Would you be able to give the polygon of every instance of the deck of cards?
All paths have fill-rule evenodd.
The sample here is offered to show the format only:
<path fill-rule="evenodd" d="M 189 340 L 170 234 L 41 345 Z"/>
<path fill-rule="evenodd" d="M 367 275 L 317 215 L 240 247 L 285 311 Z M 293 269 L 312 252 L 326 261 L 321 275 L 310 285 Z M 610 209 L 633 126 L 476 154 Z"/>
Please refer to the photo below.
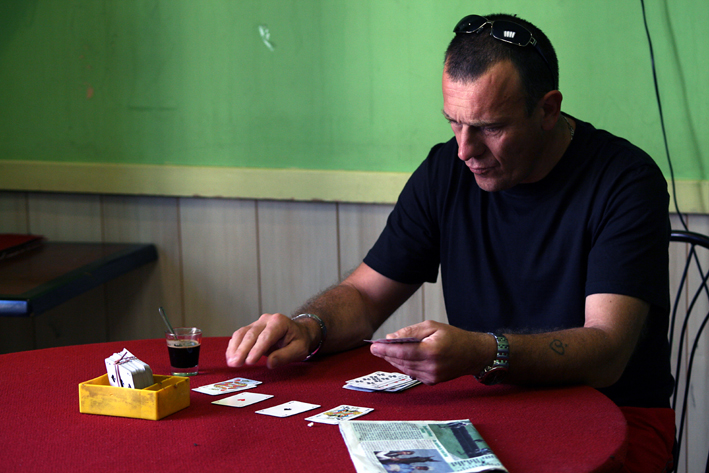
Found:
<path fill-rule="evenodd" d="M 115 353 L 110 357 L 105 359 L 105 363 L 109 382 L 111 386 L 135 389 L 142 389 L 154 384 L 152 369 L 145 363 L 137 358 L 131 353 L 127 349 L 123 349 L 120 353 Z"/>
<path fill-rule="evenodd" d="M 343 388 L 352 390 L 368 392 L 399 392 L 420 384 L 420 381 L 414 379 L 407 375 L 400 373 L 393 373 L 378 371 L 368 375 L 347 381 Z"/>

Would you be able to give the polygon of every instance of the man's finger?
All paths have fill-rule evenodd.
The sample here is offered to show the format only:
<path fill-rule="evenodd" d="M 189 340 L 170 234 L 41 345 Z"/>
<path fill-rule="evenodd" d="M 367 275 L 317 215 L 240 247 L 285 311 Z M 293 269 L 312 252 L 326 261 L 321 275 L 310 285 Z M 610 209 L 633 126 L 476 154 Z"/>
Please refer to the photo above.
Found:
<path fill-rule="evenodd" d="M 263 330 L 261 330 L 255 339 L 246 358 L 246 364 L 254 364 L 258 362 L 262 356 L 266 355 L 270 351 L 277 347 L 278 342 L 284 337 L 287 332 L 287 328 L 280 326 L 275 326 L 269 323 Z"/>
<path fill-rule="evenodd" d="M 247 357 L 250 353 L 256 340 L 261 330 L 259 326 L 250 325 L 235 332 L 230 341 L 227 351 L 227 361 L 230 367 L 241 367 L 246 361 Z"/>
<path fill-rule="evenodd" d="M 303 361 L 307 355 L 307 348 L 304 349 L 305 343 L 301 340 L 295 340 L 272 352 L 267 359 L 267 368 L 274 368 L 296 361 Z"/>

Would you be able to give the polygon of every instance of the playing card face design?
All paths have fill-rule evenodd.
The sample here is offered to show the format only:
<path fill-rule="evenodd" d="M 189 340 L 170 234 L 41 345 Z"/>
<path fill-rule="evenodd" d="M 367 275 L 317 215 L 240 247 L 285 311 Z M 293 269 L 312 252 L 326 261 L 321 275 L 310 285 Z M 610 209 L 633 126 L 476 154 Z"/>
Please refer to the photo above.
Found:
<path fill-rule="evenodd" d="M 361 407 L 348 405 L 341 405 L 339 406 L 324 412 L 306 418 L 305 420 L 328 424 L 335 424 L 362 416 L 372 411 L 372 408 Z"/>
<path fill-rule="evenodd" d="M 223 405 L 233 407 L 243 407 L 260 402 L 273 397 L 273 395 L 250 392 L 245 392 L 212 402 L 212 404 Z"/>
<path fill-rule="evenodd" d="M 255 413 L 279 417 L 287 417 L 305 412 L 322 406 L 298 401 L 289 401 L 289 402 L 258 411 Z"/>
<path fill-rule="evenodd" d="M 234 378 L 225 381 L 193 388 L 193 391 L 211 395 L 218 395 L 247 390 L 254 388 L 261 384 L 261 381 L 252 380 L 244 378 Z"/>

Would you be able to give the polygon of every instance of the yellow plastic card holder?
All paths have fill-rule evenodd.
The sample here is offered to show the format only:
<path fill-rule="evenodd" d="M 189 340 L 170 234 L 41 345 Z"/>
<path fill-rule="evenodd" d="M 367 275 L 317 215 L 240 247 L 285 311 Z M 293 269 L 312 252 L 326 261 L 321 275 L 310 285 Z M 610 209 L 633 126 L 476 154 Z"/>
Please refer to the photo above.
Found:
<path fill-rule="evenodd" d="M 134 389 L 111 386 L 108 379 L 108 374 L 99 377 L 79 384 L 79 396 L 80 412 L 84 413 L 154 420 L 159 420 L 190 405 L 190 380 L 186 377 L 154 375 L 155 384 L 143 389 Z"/>

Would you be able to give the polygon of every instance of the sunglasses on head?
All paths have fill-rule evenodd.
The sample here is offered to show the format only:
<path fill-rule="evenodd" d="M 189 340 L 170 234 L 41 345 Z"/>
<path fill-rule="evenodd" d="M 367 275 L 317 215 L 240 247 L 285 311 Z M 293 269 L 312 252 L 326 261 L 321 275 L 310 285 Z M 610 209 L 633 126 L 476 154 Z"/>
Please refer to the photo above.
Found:
<path fill-rule="evenodd" d="M 453 30 L 455 34 L 464 33 L 479 33 L 488 23 L 491 27 L 491 34 L 495 39 L 522 47 L 532 45 L 542 58 L 552 74 L 552 78 L 555 78 L 551 65 L 538 45 L 536 40 L 528 29 L 517 23 L 506 20 L 488 20 L 487 18 L 477 15 L 468 15 L 458 22 L 457 26 Z M 555 89 L 558 87 L 555 82 Z"/>

